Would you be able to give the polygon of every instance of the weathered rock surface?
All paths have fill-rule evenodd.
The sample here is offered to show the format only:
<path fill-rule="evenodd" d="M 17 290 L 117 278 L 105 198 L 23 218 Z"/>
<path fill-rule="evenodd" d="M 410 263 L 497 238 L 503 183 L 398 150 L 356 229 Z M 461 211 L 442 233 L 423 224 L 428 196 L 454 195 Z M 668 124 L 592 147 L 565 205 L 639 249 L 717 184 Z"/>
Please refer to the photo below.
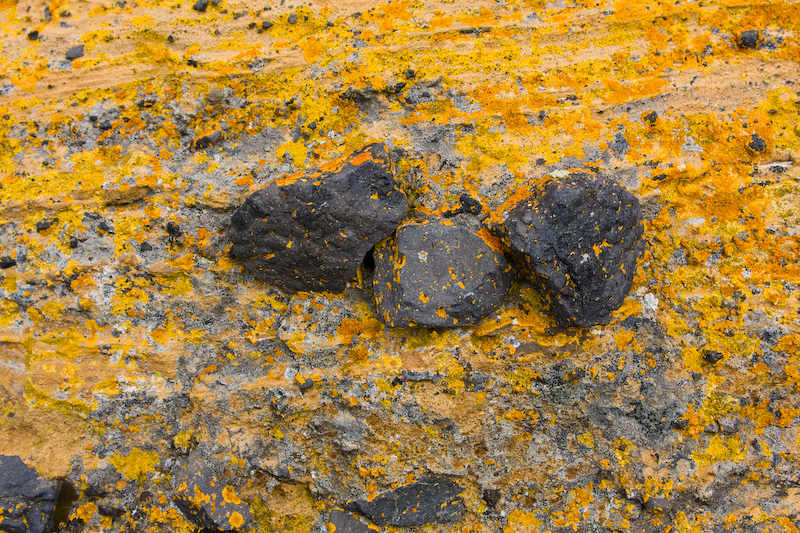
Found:
<path fill-rule="evenodd" d="M 502 254 L 492 249 L 483 237 L 459 226 L 447 222 L 423 221 L 406 223 L 399 228 L 395 236 L 379 244 L 375 251 L 375 273 L 373 283 L 374 296 L 379 318 L 391 327 L 425 326 L 436 327 L 457 326 L 474 324 L 502 306 L 510 281 L 509 268 Z"/>
<path fill-rule="evenodd" d="M 342 292 L 348 282 L 356 276 L 357 269 L 370 249 L 394 231 L 408 210 L 407 198 L 394 179 L 392 165 L 386 146 L 382 144 L 371 144 L 351 154 L 346 160 L 307 174 L 291 176 L 274 182 L 250 196 L 234 215 L 230 236 L 233 243 L 231 253 L 259 278 L 288 291 L 321 291 Z"/>
<path fill-rule="evenodd" d="M 413 483 L 382 494 L 370 501 L 360 501 L 352 504 L 356 510 L 371 518 L 374 523 L 379 526 L 410 527 L 432 524 L 443 524 L 459 520 L 465 512 L 465 507 L 460 495 L 462 489 L 452 478 L 445 476 L 430 476 Z"/>
<path fill-rule="evenodd" d="M 370 533 L 372 530 L 366 525 L 358 520 L 351 514 L 339 509 L 335 509 L 330 512 L 327 526 L 328 530 L 338 533 Z"/>
<path fill-rule="evenodd" d="M 175 478 L 173 501 L 185 516 L 200 527 L 217 532 L 240 531 L 252 521 L 252 514 L 248 505 L 239 498 L 234 487 L 226 483 L 221 474 L 221 464 L 213 459 L 193 457 L 185 468 Z"/>
<path fill-rule="evenodd" d="M 43 533 L 51 530 L 53 523 L 53 514 L 60 491 L 60 482 L 41 478 L 34 469 L 29 467 L 17 456 L 0 455 L 0 531 L 5 531 L 11 533 Z"/>
<path fill-rule="evenodd" d="M 631 287 L 638 259 L 644 249 L 641 210 L 637 198 L 612 179 L 574 172 L 562 181 L 554 180 L 546 184 L 532 196 L 516 205 L 507 215 L 497 231 L 525 273 L 542 286 L 554 313 L 563 324 L 584 327 L 607 323 L 612 312 L 619 308 Z"/>

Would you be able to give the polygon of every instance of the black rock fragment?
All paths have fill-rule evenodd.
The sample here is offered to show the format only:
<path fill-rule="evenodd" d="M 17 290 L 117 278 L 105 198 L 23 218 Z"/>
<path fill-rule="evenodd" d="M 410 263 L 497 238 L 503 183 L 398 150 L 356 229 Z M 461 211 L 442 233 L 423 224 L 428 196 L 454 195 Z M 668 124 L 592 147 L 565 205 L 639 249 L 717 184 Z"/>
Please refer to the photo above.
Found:
<path fill-rule="evenodd" d="M 510 249 L 521 270 L 541 286 L 558 320 L 564 325 L 587 327 L 608 322 L 613 311 L 619 308 L 632 285 L 637 261 L 644 249 L 641 207 L 636 197 L 625 189 L 615 180 L 605 177 L 593 177 L 584 173 L 573 173 L 562 181 L 552 180 L 543 183 L 530 198 L 517 204 L 495 230 Z"/>
<path fill-rule="evenodd" d="M 296 24 L 298 19 L 297 14 L 293 12 L 293 13 L 290 14 L 287 20 L 288 23 L 291 24 Z"/>
<path fill-rule="evenodd" d="M 17 263 L 16 259 L 12 258 L 9 256 L 3 256 L 1 257 L 0 258 L 0 269 L 7 269 L 16 265 Z"/>
<path fill-rule="evenodd" d="M 329 531 L 334 531 L 337 533 L 370 533 L 373 531 L 366 525 L 358 520 L 351 514 L 339 509 L 335 509 L 330 512 L 328 524 L 334 528 L 327 527 Z"/>
<path fill-rule="evenodd" d="M 650 111 L 650 112 L 646 114 L 642 117 L 644 121 L 651 125 L 655 123 L 658 118 L 658 114 L 654 111 Z"/>
<path fill-rule="evenodd" d="M 482 204 L 477 200 L 472 198 L 469 194 L 465 193 L 460 196 L 460 201 L 462 208 L 463 212 L 475 215 L 480 215 L 483 210 Z"/>
<path fill-rule="evenodd" d="M 379 318 L 390 327 L 408 327 L 412 326 L 445 327 L 474 324 L 499 308 L 503 302 L 510 284 L 510 269 L 501 253 L 493 249 L 483 237 L 464 228 L 445 221 L 416 221 L 403 224 L 394 236 L 380 243 L 374 251 L 375 271 L 373 282 L 373 291 Z"/>
<path fill-rule="evenodd" d="M 40 35 L 38 30 L 33 30 L 29 32 L 28 31 L 27 37 L 29 40 L 34 41 L 38 40 Z"/>
<path fill-rule="evenodd" d="M 77 45 L 72 47 L 68 49 L 65 56 L 67 60 L 73 60 L 79 58 L 83 56 L 85 52 L 85 47 L 82 43 L 81 45 Z"/>
<path fill-rule="evenodd" d="M 173 500 L 180 511 L 190 520 L 202 528 L 215 532 L 241 531 L 251 524 L 253 517 L 248 505 L 239 498 L 235 490 L 220 474 L 222 470 L 220 462 L 207 458 L 193 457 L 184 469 L 175 476 Z"/>
<path fill-rule="evenodd" d="M 751 149 L 756 152 L 763 152 L 767 147 L 766 141 L 757 134 L 752 134 L 748 146 Z"/>
<path fill-rule="evenodd" d="M 36 222 L 35 227 L 38 233 L 39 232 L 43 231 L 51 227 L 54 222 L 54 220 L 47 219 L 43 219 L 41 220 Z"/>
<path fill-rule="evenodd" d="M 374 245 L 394 232 L 408 209 L 407 196 L 397 185 L 387 147 L 382 144 L 371 144 L 342 159 L 314 171 L 291 176 L 275 181 L 249 197 L 233 216 L 230 237 L 233 244 L 230 253 L 259 278 L 288 291 L 321 291 L 341 292 L 356 275 L 359 266 Z"/>
<path fill-rule="evenodd" d="M 757 46 L 759 39 L 759 30 L 755 29 L 741 32 L 739 36 L 739 43 L 742 48 L 754 48 Z"/>
<path fill-rule="evenodd" d="M 12 533 L 43 533 L 52 529 L 53 525 L 53 515 L 61 487 L 60 482 L 53 480 L 46 480 L 40 477 L 34 469 L 29 467 L 17 456 L 0 455 L 0 530 Z"/>
<path fill-rule="evenodd" d="M 206 12 L 207 8 L 208 8 L 209 0 L 198 0 L 192 6 L 193 10 L 200 12 Z"/>
<path fill-rule="evenodd" d="M 360 501 L 353 504 L 357 511 L 369 517 L 377 526 L 411 527 L 429 524 L 443 524 L 459 520 L 465 512 L 465 507 L 460 496 L 462 489 L 452 478 L 437 475 L 423 478 L 419 481 L 382 494 L 370 501 Z"/>
<path fill-rule="evenodd" d="M 271 21 L 263 21 L 261 25 L 261 29 L 265 31 L 274 26 L 274 23 Z"/>
<path fill-rule="evenodd" d="M 199 149 L 203 149 L 208 147 L 216 143 L 222 136 L 222 131 L 216 130 L 209 134 L 199 137 L 194 140 L 194 144 L 195 148 Z"/>
<path fill-rule="evenodd" d="M 724 355 L 720 352 L 715 350 L 705 349 L 702 353 L 703 360 L 711 364 L 715 364 L 723 359 Z"/>

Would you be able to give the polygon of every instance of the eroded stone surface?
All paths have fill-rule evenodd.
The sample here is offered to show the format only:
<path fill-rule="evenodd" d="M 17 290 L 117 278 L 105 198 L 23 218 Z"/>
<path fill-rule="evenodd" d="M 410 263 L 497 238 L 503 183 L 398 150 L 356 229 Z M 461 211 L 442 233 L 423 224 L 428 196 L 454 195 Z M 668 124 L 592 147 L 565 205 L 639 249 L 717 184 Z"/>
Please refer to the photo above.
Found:
<path fill-rule="evenodd" d="M 563 324 L 584 327 L 608 322 L 611 313 L 619 307 L 630 290 L 636 270 L 636 263 L 644 248 L 639 200 L 613 179 L 574 172 L 562 181 L 552 180 L 511 210 L 497 230 L 524 272 L 543 288 L 554 312 Z"/>
<path fill-rule="evenodd" d="M 379 317 L 389 326 L 404 327 L 417 325 L 434 327 L 472 325 L 501 307 L 510 283 L 509 268 L 502 254 L 492 249 L 483 237 L 451 223 L 436 221 L 407 222 L 399 228 L 395 236 L 379 244 L 375 251 L 375 273 L 373 285 L 374 295 Z"/>
<path fill-rule="evenodd" d="M 411 527 L 429 524 L 442 524 L 457 521 L 464 515 L 465 507 L 460 495 L 462 489 L 452 478 L 445 476 L 430 476 L 413 483 L 382 494 L 371 500 L 355 502 L 353 506 L 360 512 L 371 518 L 374 523 L 380 526 Z"/>
<path fill-rule="evenodd" d="M 288 291 L 319 291 L 342 292 L 348 282 L 356 276 L 357 269 L 370 249 L 394 231 L 408 210 L 407 198 L 395 180 L 387 148 L 382 144 L 371 144 L 350 155 L 346 160 L 304 175 L 296 175 L 275 181 L 249 197 L 233 216 L 230 236 L 233 243 L 231 253 L 259 278 Z"/>
<path fill-rule="evenodd" d="M 60 482 L 41 478 L 34 469 L 29 467 L 17 456 L 0 455 L 0 530 L 12 533 L 43 533 L 50 530 L 53 525 L 53 514 L 60 491 Z"/>

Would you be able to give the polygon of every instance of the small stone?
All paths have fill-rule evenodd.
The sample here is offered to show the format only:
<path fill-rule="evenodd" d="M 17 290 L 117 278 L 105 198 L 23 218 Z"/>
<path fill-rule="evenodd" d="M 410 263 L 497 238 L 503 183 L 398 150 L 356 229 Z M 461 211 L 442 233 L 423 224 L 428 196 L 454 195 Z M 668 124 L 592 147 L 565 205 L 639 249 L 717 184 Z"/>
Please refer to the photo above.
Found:
<path fill-rule="evenodd" d="M 203 149 L 209 147 L 214 144 L 221 139 L 222 135 L 222 131 L 217 130 L 211 133 L 197 138 L 193 141 L 195 148 L 199 149 Z"/>
<path fill-rule="evenodd" d="M 274 26 L 274 24 L 272 21 L 268 21 L 266 20 L 262 22 L 261 27 L 262 30 L 267 30 Z"/>
<path fill-rule="evenodd" d="M 199 526 L 215 532 L 243 531 L 252 521 L 252 514 L 248 505 L 239 498 L 234 487 L 227 483 L 221 475 L 222 467 L 219 461 L 210 458 L 192 457 L 185 468 L 173 478 L 174 486 L 173 500 L 180 511 L 190 520 Z"/>
<path fill-rule="evenodd" d="M 0 257 L 0 269 L 7 269 L 12 267 L 16 265 L 17 263 L 16 259 L 12 258 L 9 256 L 4 256 Z"/>
<path fill-rule="evenodd" d="M 29 467 L 17 456 L 0 455 L 0 531 L 7 531 L 13 533 L 42 533 L 52 530 L 55 506 L 61 490 L 60 482 L 41 478 L 34 469 Z"/>
<path fill-rule="evenodd" d="M 367 516 L 378 526 L 413 527 L 428 524 L 443 524 L 457 521 L 465 514 L 465 507 L 460 495 L 462 488 L 450 477 L 437 475 L 423 478 L 419 481 L 384 493 L 369 501 L 354 502 L 355 510 Z"/>
<path fill-rule="evenodd" d="M 390 327 L 408 327 L 412 326 L 445 327 L 474 324 L 500 308 L 510 285 L 510 269 L 501 253 L 493 249 L 482 236 L 459 226 L 439 221 L 415 221 L 403 224 L 397 231 L 396 236 L 380 243 L 374 251 L 375 271 L 373 282 L 374 296 L 379 318 Z"/>
<path fill-rule="evenodd" d="M 293 13 L 290 14 L 287 20 L 289 24 L 296 24 L 298 19 L 297 14 L 293 12 Z"/>
<path fill-rule="evenodd" d="M 145 241 L 140 244 L 140 250 L 141 252 L 145 252 L 153 250 L 153 247 L 149 243 Z"/>
<path fill-rule="evenodd" d="M 757 46 L 759 39 L 759 30 L 755 29 L 741 32 L 739 36 L 739 43 L 742 48 L 754 48 Z"/>
<path fill-rule="evenodd" d="M 66 59 L 71 61 L 75 59 L 79 58 L 83 56 L 85 52 L 85 47 L 82 43 L 81 45 L 77 45 L 72 47 L 68 49 L 65 55 Z"/>
<path fill-rule="evenodd" d="M 334 531 L 337 533 L 370 533 L 373 531 L 366 525 L 360 521 L 351 514 L 339 509 L 335 509 L 330 512 L 327 527 L 327 531 Z"/>
<path fill-rule="evenodd" d="M 193 59 L 187 59 L 187 64 L 192 67 L 198 67 L 198 65 L 199 65 L 197 61 Z"/>
<path fill-rule="evenodd" d="M 39 39 L 39 31 L 35 30 L 32 30 L 27 34 L 27 38 L 32 41 L 35 41 Z"/>
<path fill-rule="evenodd" d="M 461 203 L 463 212 L 469 213 L 475 215 L 480 215 L 483 210 L 482 204 L 477 200 L 476 200 L 466 193 L 465 193 L 460 196 L 460 203 Z"/>
<path fill-rule="evenodd" d="M 748 145 L 749 148 L 756 152 L 763 152 L 767 147 L 766 141 L 757 134 L 753 134 L 750 141 Z"/>
<path fill-rule="evenodd" d="M 721 352 L 714 350 L 707 349 L 702 351 L 702 356 L 705 362 L 712 364 L 715 364 L 722 360 L 724 356 Z"/>
<path fill-rule="evenodd" d="M 393 233 L 408 210 L 408 199 L 395 180 L 388 149 L 382 144 L 371 144 L 340 160 L 315 171 L 294 175 L 274 181 L 249 197 L 233 215 L 230 236 L 233 243 L 231 254 L 260 279 L 288 291 L 319 291 L 342 292 L 349 281 L 355 278 L 359 267 L 373 246 Z"/>
<path fill-rule="evenodd" d="M 71 249 L 76 249 L 78 246 L 79 242 L 77 238 L 73 236 L 71 236 L 69 241 L 69 245 Z"/>
<path fill-rule="evenodd" d="M 44 231 L 45 230 L 52 226 L 52 225 L 54 221 L 52 220 L 44 219 L 37 222 L 36 221 L 35 227 L 38 232 Z"/>
<path fill-rule="evenodd" d="M 172 221 L 167 223 L 166 228 L 167 233 L 172 237 L 176 237 L 181 236 L 182 232 L 179 225 Z"/>
<path fill-rule="evenodd" d="M 584 173 L 573 173 L 562 181 L 553 179 L 540 185 L 531 197 L 519 203 L 506 216 L 502 224 L 492 229 L 505 241 L 521 271 L 541 287 L 556 317 L 563 325 L 585 327 L 608 323 L 612 312 L 621 306 L 632 285 L 638 260 L 644 250 L 641 208 L 637 198 L 616 181 L 607 177 L 593 177 Z"/>
<path fill-rule="evenodd" d="M 650 111 L 650 112 L 644 115 L 643 118 L 644 121 L 651 125 L 655 124 L 655 123 L 658 118 L 658 114 L 654 111 Z"/>
<path fill-rule="evenodd" d="M 198 0 L 193 4 L 192 8 L 196 11 L 201 12 L 206 12 L 207 8 L 208 8 L 209 0 Z"/>

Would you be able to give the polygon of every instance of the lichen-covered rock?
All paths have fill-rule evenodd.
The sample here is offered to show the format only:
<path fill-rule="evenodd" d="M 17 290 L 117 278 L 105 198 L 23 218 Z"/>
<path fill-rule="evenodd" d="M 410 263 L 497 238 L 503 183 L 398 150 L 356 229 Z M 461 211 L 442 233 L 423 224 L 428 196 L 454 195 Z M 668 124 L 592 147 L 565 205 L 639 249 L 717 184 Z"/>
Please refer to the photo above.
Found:
<path fill-rule="evenodd" d="M 411 527 L 429 524 L 443 524 L 457 521 L 464 515 L 465 507 L 460 495 L 462 488 L 450 477 L 437 475 L 426 477 L 414 483 L 384 493 L 369 501 L 354 502 L 352 506 L 361 513 L 371 518 L 377 526 Z"/>
<path fill-rule="evenodd" d="M 373 530 L 368 526 L 357 519 L 351 514 L 339 509 L 333 509 L 330 513 L 326 526 L 328 530 L 337 533 L 369 533 Z"/>
<path fill-rule="evenodd" d="M 239 498 L 234 487 L 227 483 L 221 474 L 221 463 L 208 458 L 193 457 L 182 471 L 175 477 L 173 499 L 175 504 L 187 518 L 199 526 L 215 532 L 240 531 L 252 522 L 252 514 L 248 505 Z"/>
<path fill-rule="evenodd" d="M 395 180 L 387 148 L 382 144 L 371 144 L 355 152 L 345 159 L 309 173 L 296 175 L 275 181 L 249 197 L 234 215 L 230 236 L 233 243 L 231 253 L 260 279 L 288 291 L 319 291 L 342 292 L 348 282 L 356 276 L 357 269 L 370 249 L 394 231 L 408 210 L 407 198 Z"/>
<path fill-rule="evenodd" d="M 614 180 L 606 177 L 593 177 L 584 173 L 573 173 L 562 181 L 552 180 L 545 184 L 530 197 L 515 206 L 496 229 L 524 272 L 543 288 L 554 312 L 561 323 L 583 327 L 607 323 L 612 312 L 619 308 L 631 287 L 638 259 L 644 249 L 641 209 L 637 198 Z"/>
<path fill-rule="evenodd" d="M 448 222 L 434 221 L 416 221 L 406 223 L 399 228 L 395 236 L 379 244 L 375 251 L 375 273 L 373 283 L 374 296 L 378 314 L 382 321 L 392 327 L 424 326 L 437 327 L 459 326 L 473 324 L 501 307 L 510 284 L 509 268 L 502 254 L 492 248 L 484 237 Z"/>
<path fill-rule="evenodd" d="M 42 479 L 35 470 L 24 464 L 20 457 L 14 456 L 0 455 L 0 530 L 12 533 L 43 533 L 51 530 L 53 523 L 53 514 L 60 491 L 61 486 L 58 481 Z"/>

